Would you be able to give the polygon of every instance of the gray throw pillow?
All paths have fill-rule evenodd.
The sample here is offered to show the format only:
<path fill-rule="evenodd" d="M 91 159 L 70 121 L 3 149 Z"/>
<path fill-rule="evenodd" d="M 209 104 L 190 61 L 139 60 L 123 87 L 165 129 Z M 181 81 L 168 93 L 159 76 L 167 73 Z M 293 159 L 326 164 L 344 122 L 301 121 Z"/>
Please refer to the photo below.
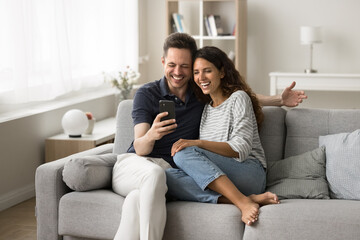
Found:
<path fill-rule="evenodd" d="M 112 171 L 113 167 L 117 160 L 117 155 L 110 153 L 108 154 L 98 155 L 81 157 L 70 159 L 65 165 L 63 171 L 63 180 L 70 189 L 77 191 L 87 191 L 96 189 L 107 188 L 111 188 L 112 176 Z"/>
<path fill-rule="evenodd" d="M 360 128 L 351 133 L 342 133 L 324 136 L 319 136 L 319 146 L 325 145 L 326 149 L 326 174 L 329 185 L 331 198 L 356 200 L 360 200 Z"/>
<path fill-rule="evenodd" d="M 316 199 L 329 199 L 328 185 L 325 176 L 325 148 L 321 147 L 311 151 L 274 162 L 268 163 L 267 182 L 267 191 L 270 191 L 278 195 L 279 199 L 297 199 L 301 198 Z"/>

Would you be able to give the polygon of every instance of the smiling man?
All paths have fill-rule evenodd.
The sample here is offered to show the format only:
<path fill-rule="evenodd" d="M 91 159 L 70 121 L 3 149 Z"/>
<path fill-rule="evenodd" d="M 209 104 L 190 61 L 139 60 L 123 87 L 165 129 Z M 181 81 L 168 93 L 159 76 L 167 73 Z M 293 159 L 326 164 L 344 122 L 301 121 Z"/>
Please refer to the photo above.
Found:
<path fill-rule="evenodd" d="M 166 220 L 165 194 L 167 189 L 164 169 L 174 165 L 171 155 L 171 145 L 181 138 L 194 139 L 198 138 L 201 115 L 204 105 L 197 100 L 189 83 L 192 78 L 192 60 L 197 50 L 196 42 L 192 37 L 186 34 L 175 33 L 169 36 L 164 43 L 162 62 L 164 69 L 164 77 L 159 80 L 145 84 L 135 93 L 132 116 L 134 125 L 134 140 L 129 149 L 127 154 L 119 156 L 113 171 L 113 188 L 116 193 L 126 197 L 123 207 L 123 212 L 120 225 L 115 239 L 139 239 L 143 240 L 152 239 L 157 240 L 162 238 Z M 160 121 L 168 113 L 159 113 L 159 100 L 169 100 L 175 103 L 176 119 Z"/>
<path fill-rule="evenodd" d="M 157 240 L 162 238 L 166 220 L 166 204 L 165 194 L 167 190 L 165 173 L 163 169 L 175 166 L 171 154 L 172 145 L 181 138 L 186 139 L 198 139 L 200 122 L 204 104 L 199 102 L 193 93 L 192 74 L 192 64 L 197 48 L 196 42 L 190 35 L 182 33 L 172 33 L 165 41 L 163 48 L 163 56 L 161 60 L 164 68 L 164 76 L 159 80 L 145 84 L 134 95 L 132 116 L 134 125 L 134 140 L 129 149 L 127 154 L 119 155 L 113 171 L 113 190 L 126 198 L 123 207 L 121 221 L 115 239 L 139 239 L 143 240 L 152 239 Z M 259 96 L 259 100 L 262 105 L 279 105 L 295 106 L 306 97 L 302 91 L 293 91 L 294 84 L 286 89 L 282 95 L 269 97 L 265 96 Z M 169 113 L 159 113 L 159 100 L 169 100 L 174 102 L 176 119 L 159 121 Z"/>
<path fill-rule="evenodd" d="M 204 105 L 197 100 L 190 86 L 189 82 L 192 78 L 192 59 L 197 49 L 196 44 L 192 37 L 186 34 L 173 34 L 168 37 L 165 42 L 163 52 L 162 62 L 164 69 L 164 76 L 162 79 L 146 84 L 137 91 L 134 99 L 132 116 L 134 123 L 135 139 L 128 152 L 135 152 L 139 155 L 161 158 L 173 165 L 170 151 L 173 143 L 185 136 L 195 139 L 198 137 L 199 127 L 202 112 Z M 176 120 L 169 120 L 162 122 L 159 120 L 167 114 L 165 113 L 159 113 L 159 100 L 169 100 L 175 102 L 175 110 Z"/>

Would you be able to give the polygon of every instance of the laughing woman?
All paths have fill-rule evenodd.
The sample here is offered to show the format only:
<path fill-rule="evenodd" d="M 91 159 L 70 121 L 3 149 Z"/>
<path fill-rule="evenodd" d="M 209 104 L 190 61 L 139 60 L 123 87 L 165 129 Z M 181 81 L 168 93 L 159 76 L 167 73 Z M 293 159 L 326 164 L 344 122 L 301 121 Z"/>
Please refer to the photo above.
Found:
<path fill-rule="evenodd" d="M 262 121 L 263 115 L 261 108 L 255 95 L 236 69 L 233 63 L 224 52 L 215 47 L 205 47 L 197 51 L 195 57 L 193 69 L 195 84 L 194 89 L 200 99 L 206 102 L 202 117 L 200 128 L 200 140 L 179 139 L 172 147 L 172 156 L 178 168 L 166 169 L 168 193 L 171 197 L 181 200 L 215 203 L 231 203 L 238 207 L 242 214 L 242 221 L 249 226 L 259 218 L 259 206 L 269 204 L 279 203 L 277 196 L 269 192 L 264 193 L 266 182 L 266 163 L 258 132 L 258 127 Z"/>

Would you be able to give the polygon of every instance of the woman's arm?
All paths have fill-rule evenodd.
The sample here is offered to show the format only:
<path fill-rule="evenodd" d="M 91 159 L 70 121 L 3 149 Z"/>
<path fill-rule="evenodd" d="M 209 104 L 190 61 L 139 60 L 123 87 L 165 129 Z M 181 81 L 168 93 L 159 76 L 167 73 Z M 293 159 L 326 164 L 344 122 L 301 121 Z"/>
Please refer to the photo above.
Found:
<path fill-rule="evenodd" d="M 238 158 L 239 154 L 232 149 L 228 143 L 224 142 L 218 142 L 203 140 L 191 140 L 181 139 L 179 140 L 173 144 L 171 152 L 171 155 L 174 156 L 176 152 L 177 152 L 187 147 L 194 146 L 200 147 L 201 148 L 215 153 L 226 157 Z"/>

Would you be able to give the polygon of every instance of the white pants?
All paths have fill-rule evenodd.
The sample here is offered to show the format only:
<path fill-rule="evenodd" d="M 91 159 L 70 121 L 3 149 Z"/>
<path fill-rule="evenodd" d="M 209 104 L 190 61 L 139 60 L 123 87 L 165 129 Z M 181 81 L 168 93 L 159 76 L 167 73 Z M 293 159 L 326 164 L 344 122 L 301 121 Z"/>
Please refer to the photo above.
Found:
<path fill-rule="evenodd" d="M 122 196 L 126 197 L 122 209 L 121 221 L 117 232 L 115 236 L 114 240 L 161 240 L 163 235 L 166 221 L 166 203 L 165 194 L 167 191 L 165 169 L 171 166 L 162 159 L 142 157 L 131 153 L 119 155 L 116 163 L 113 169 L 113 173 L 112 184 L 114 192 Z"/>

